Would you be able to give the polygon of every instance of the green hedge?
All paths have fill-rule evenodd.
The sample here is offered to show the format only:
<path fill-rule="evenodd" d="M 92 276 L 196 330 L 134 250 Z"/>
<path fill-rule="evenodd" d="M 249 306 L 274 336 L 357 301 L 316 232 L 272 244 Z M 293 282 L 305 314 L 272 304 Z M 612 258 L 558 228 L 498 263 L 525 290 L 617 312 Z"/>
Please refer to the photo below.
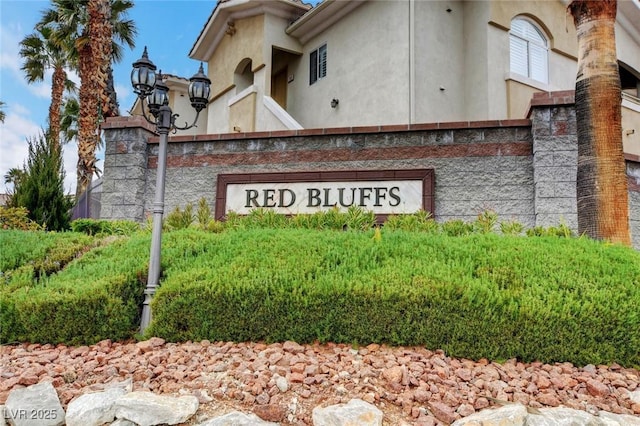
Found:
<path fill-rule="evenodd" d="M 381 238 L 372 231 L 366 233 L 298 230 L 241 230 L 214 235 L 206 234 L 189 244 L 189 254 L 180 259 L 174 259 L 153 302 L 154 321 L 148 333 L 174 341 L 191 340 L 273 341 L 294 340 L 299 342 L 330 341 L 367 344 L 372 342 L 442 348 L 450 355 L 474 358 L 570 361 L 577 364 L 618 362 L 627 365 L 640 365 L 640 255 L 632 250 L 582 239 L 509 237 L 490 234 L 458 237 L 383 230 Z"/>
<path fill-rule="evenodd" d="M 92 343 L 108 338 L 116 340 L 132 337 L 138 326 L 148 256 L 149 236 L 142 238 L 117 240 L 107 246 L 93 249 L 71 263 L 59 273 L 30 279 L 28 274 L 15 274 L 0 287 L 0 343 L 19 342 L 65 343 L 82 344 Z M 39 236 L 45 240 L 52 235 L 43 233 Z"/>
<path fill-rule="evenodd" d="M 630 249 L 581 239 L 546 236 L 532 238 L 489 234 L 414 232 L 384 228 L 364 232 L 298 229 L 261 229 L 239 226 L 217 233 L 189 229 L 164 233 L 161 285 L 153 302 L 153 322 L 147 333 L 173 341 L 195 340 L 345 342 L 354 344 L 385 343 L 396 345 L 419 345 L 444 349 L 449 355 L 472 358 L 568 361 L 579 365 L 617 362 L 623 365 L 640 366 L 640 254 Z M 132 337 L 137 330 L 147 273 L 150 235 L 138 233 L 130 237 L 118 237 L 108 245 L 92 249 L 59 272 L 36 277 L 15 272 L 24 266 L 14 260 L 4 262 L 16 266 L 0 280 L 0 342 L 92 343 L 107 338 L 118 340 Z M 55 239 L 64 234 L 41 233 L 5 234 L 1 230 L 2 253 L 14 253 L 21 244 L 26 257 L 39 258 L 26 247 L 38 239 Z"/>

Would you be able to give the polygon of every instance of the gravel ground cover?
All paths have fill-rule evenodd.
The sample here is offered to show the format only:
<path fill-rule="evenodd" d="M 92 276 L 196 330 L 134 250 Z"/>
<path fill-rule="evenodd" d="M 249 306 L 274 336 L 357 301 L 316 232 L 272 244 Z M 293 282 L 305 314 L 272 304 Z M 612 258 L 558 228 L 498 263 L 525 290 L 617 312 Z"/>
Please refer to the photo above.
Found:
<path fill-rule="evenodd" d="M 439 350 L 430 350 L 420 347 L 391 347 L 375 344 L 358 347 L 342 344 L 252 343 L 208 342 L 167 343 L 159 337 L 140 342 L 114 342 L 106 340 L 91 346 L 77 347 L 47 344 L 20 344 L 0 346 L 0 404 L 4 403 L 11 389 L 48 380 L 52 382 L 64 407 L 74 398 L 84 393 L 100 390 L 110 384 L 132 378 L 134 390 L 149 390 L 155 393 L 171 395 L 192 394 L 202 403 L 191 424 L 235 410 L 255 413 L 266 420 L 298 425 L 311 425 L 311 413 L 314 407 L 347 402 L 355 397 L 374 404 L 385 413 L 385 425 L 411 424 L 428 425 L 446 424 L 485 408 L 511 402 L 519 402 L 532 408 L 564 406 L 594 413 L 603 410 L 615 413 L 640 415 L 640 404 L 632 402 L 631 393 L 640 390 L 640 371 L 615 365 L 589 365 L 578 367 L 568 363 L 547 364 L 512 361 L 499 362 L 453 358 Z"/>

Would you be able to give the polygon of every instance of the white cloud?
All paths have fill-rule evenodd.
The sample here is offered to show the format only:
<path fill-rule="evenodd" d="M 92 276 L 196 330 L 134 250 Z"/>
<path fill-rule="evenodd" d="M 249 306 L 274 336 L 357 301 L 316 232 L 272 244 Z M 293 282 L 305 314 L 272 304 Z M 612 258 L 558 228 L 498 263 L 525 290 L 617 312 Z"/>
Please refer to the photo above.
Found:
<path fill-rule="evenodd" d="M 64 188 L 64 192 L 75 195 L 75 192 L 77 184 L 77 175 L 76 171 L 78 159 L 77 144 L 75 140 L 68 143 L 63 146 L 63 160 L 65 173 Z"/>
<path fill-rule="evenodd" d="M 2 179 L 2 185 L 0 192 L 5 192 L 8 190 L 4 184 L 4 175 L 12 168 L 22 168 L 28 157 L 28 140 L 36 138 L 42 133 L 42 127 L 28 118 L 28 111 L 23 105 L 12 105 L 11 110 L 7 111 L 7 115 L 4 123 L 0 125 L 0 179 Z M 75 194 L 76 182 L 77 148 L 75 142 L 71 142 L 63 147 L 63 158 L 64 168 L 66 173 L 64 185 L 64 189 L 65 193 Z"/>
<path fill-rule="evenodd" d="M 14 108 L 6 110 L 6 117 L 4 123 L 0 124 L 0 177 L 4 186 L 4 176 L 12 168 L 22 168 L 28 156 L 28 149 L 27 138 L 36 137 L 42 130 L 40 126 L 24 115 L 25 108 L 18 105 L 14 112 Z M 4 187 L 2 192 L 5 192 Z"/>
<path fill-rule="evenodd" d="M 114 86 L 117 96 L 119 106 L 120 114 L 123 115 L 127 115 L 129 111 L 132 107 L 135 99 L 132 95 L 133 95 L 132 89 L 130 85 L 115 84 Z"/>

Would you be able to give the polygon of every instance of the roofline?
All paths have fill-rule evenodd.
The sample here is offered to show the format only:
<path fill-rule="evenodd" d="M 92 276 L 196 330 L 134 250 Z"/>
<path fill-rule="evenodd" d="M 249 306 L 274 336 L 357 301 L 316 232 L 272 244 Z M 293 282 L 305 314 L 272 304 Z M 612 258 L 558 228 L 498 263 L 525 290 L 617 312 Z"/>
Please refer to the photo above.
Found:
<path fill-rule="evenodd" d="M 241 19 L 256 16 L 267 13 L 287 19 L 295 18 L 299 14 L 303 14 L 313 7 L 311 5 L 293 0 L 229 0 L 224 2 L 219 1 L 210 16 L 193 45 L 188 55 L 190 58 L 206 62 L 213 53 L 224 36 L 225 26 L 229 20 Z"/>
<path fill-rule="evenodd" d="M 293 23 L 285 30 L 287 34 L 297 38 L 303 44 L 332 25 L 337 22 L 357 7 L 369 0 L 324 0 Z"/>

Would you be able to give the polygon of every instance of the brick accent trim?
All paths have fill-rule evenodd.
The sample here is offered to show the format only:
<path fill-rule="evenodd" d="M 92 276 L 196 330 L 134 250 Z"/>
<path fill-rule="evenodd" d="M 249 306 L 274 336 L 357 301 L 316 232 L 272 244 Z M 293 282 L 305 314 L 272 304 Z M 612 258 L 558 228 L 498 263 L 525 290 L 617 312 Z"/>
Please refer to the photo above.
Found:
<path fill-rule="evenodd" d="M 149 131 L 156 134 L 156 130 L 155 126 L 146 121 L 144 117 L 138 116 L 120 116 L 118 117 L 111 117 L 106 119 L 101 125 L 102 130 L 112 129 L 133 128 L 139 127 Z M 159 141 L 159 137 L 152 137 L 152 139 Z"/>
<path fill-rule="evenodd" d="M 169 143 L 200 141 L 260 139 L 275 137 L 293 137 L 306 136 L 362 134 L 407 132 L 427 130 L 445 130 L 491 128 L 520 127 L 531 127 L 531 119 L 511 119 L 509 120 L 469 121 L 456 122 L 424 123 L 405 125 L 385 125 L 306 129 L 269 131 L 238 133 L 230 133 L 199 135 L 174 136 L 169 138 Z M 159 143 L 159 137 L 151 137 L 147 143 Z"/>
<path fill-rule="evenodd" d="M 534 107 L 548 106 L 575 105 L 575 90 L 565 90 L 567 91 L 543 92 L 535 92 L 532 98 L 527 109 L 526 117 L 530 117 Z"/>
<path fill-rule="evenodd" d="M 531 142 L 513 142 L 511 143 L 477 143 L 449 145 L 402 147 L 352 149 L 329 149 L 315 150 L 242 152 L 225 154 L 185 155 L 168 155 L 167 162 L 167 167 L 171 168 L 188 167 L 201 167 L 213 164 L 222 166 L 291 163 L 309 163 L 322 162 L 330 158 L 332 162 L 351 161 L 384 160 L 397 160 L 417 158 L 489 157 L 494 156 L 528 156 L 533 155 Z M 149 156 L 148 168 L 157 168 L 157 156 Z"/>

